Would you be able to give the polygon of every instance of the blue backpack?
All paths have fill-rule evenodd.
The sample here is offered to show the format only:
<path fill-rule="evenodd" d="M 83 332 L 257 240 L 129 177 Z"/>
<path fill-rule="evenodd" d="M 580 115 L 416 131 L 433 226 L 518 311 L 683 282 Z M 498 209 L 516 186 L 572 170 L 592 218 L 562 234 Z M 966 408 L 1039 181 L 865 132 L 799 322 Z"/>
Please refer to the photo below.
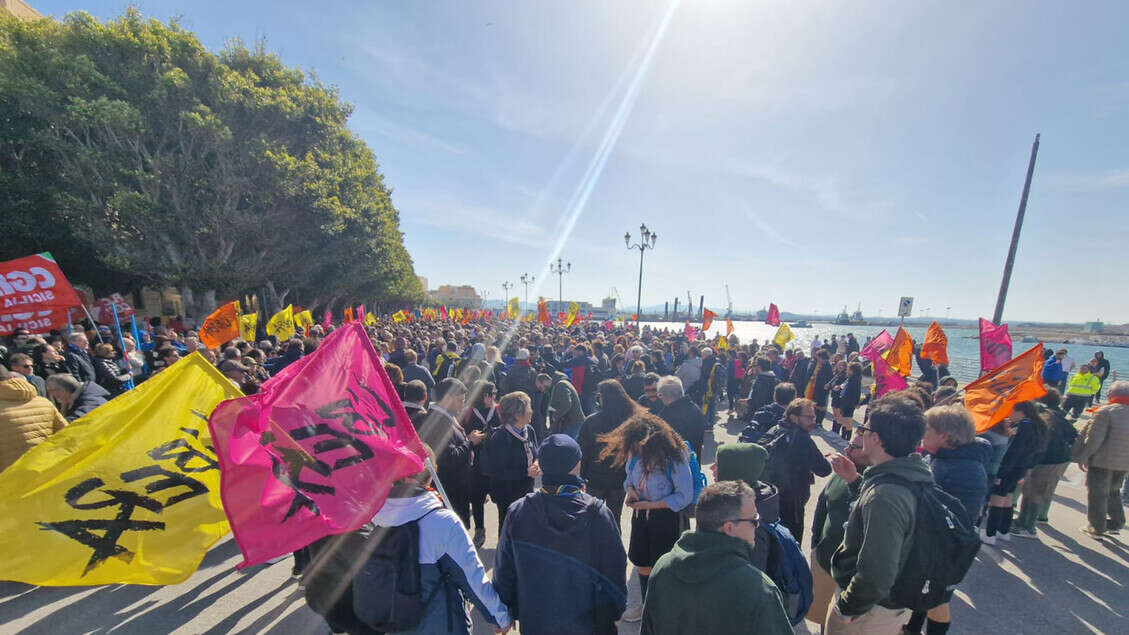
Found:
<path fill-rule="evenodd" d="M 762 523 L 761 527 L 766 530 L 775 542 L 775 548 L 770 547 L 770 555 L 766 572 L 781 592 L 784 607 L 792 625 L 796 626 L 803 621 L 813 602 L 813 578 L 807 562 L 798 543 L 787 528 L 778 523 Z"/>
<path fill-rule="evenodd" d="M 690 446 L 689 442 L 684 441 L 685 446 L 689 456 L 688 463 L 691 474 L 693 490 L 691 505 L 696 503 L 701 492 L 707 485 L 707 480 L 704 474 L 701 470 L 696 454 Z M 632 472 L 638 461 L 638 456 L 632 456 L 627 468 L 628 473 Z M 674 483 L 672 467 L 668 466 L 667 471 L 667 475 L 672 484 Z"/>

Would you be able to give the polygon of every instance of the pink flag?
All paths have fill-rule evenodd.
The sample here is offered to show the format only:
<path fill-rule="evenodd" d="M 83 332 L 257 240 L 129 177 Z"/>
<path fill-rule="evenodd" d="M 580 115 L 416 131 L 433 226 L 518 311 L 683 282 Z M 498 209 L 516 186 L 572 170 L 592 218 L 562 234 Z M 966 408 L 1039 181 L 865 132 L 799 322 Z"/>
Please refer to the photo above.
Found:
<path fill-rule="evenodd" d="M 326 535 L 353 531 L 371 519 L 383 505 L 393 481 L 421 470 L 425 454 L 412 424 L 360 322 L 353 322 L 331 333 L 312 354 L 293 363 L 262 386 L 259 394 L 222 402 L 211 415 L 209 425 L 221 468 L 221 498 L 236 540 L 245 558 L 238 569 L 292 552 Z"/>
<path fill-rule="evenodd" d="M 689 342 L 694 342 L 697 337 L 697 329 L 691 326 L 687 320 L 684 327 L 684 334 Z"/>
<path fill-rule="evenodd" d="M 778 326 L 781 324 L 780 313 L 778 307 L 774 303 L 770 303 L 766 318 L 765 323 L 772 326 Z"/>
<path fill-rule="evenodd" d="M 871 340 L 860 352 L 861 357 L 874 361 L 881 356 L 881 354 L 890 348 L 894 342 L 894 338 L 884 329 L 880 334 Z"/>
<path fill-rule="evenodd" d="M 873 360 L 873 367 L 875 382 L 875 398 L 881 397 L 887 393 L 905 389 L 907 386 L 907 381 L 898 371 L 894 369 L 878 354 Z"/>
<path fill-rule="evenodd" d="M 981 372 L 992 371 L 1012 359 L 1012 343 L 1007 324 L 995 325 L 990 321 L 980 318 L 979 322 L 980 344 Z"/>
<path fill-rule="evenodd" d="M 332 314 L 330 310 L 327 310 L 324 314 L 323 319 L 321 325 L 324 331 L 328 331 L 328 330 L 332 324 Z"/>
<path fill-rule="evenodd" d="M 363 304 L 359 305 L 358 304 L 356 316 L 358 321 L 363 321 L 366 315 L 365 308 Z"/>

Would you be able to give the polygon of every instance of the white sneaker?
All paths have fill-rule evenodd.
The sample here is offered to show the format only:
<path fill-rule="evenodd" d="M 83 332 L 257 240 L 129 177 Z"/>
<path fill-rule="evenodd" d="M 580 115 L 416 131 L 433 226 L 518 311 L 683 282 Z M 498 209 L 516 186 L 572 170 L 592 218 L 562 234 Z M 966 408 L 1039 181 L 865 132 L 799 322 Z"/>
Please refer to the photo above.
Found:
<path fill-rule="evenodd" d="M 643 604 L 638 605 L 627 608 L 621 617 L 621 621 L 632 623 L 641 621 L 643 613 Z"/>

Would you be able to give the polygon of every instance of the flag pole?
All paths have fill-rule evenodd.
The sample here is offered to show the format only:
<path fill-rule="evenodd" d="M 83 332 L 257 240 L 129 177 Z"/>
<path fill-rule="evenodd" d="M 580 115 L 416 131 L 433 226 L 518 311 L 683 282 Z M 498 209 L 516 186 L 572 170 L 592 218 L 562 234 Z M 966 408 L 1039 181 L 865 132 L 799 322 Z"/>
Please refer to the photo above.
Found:
<path fill-rule="evenodd" d="M 445 507 L 450 508 L 450 502 L 440 481 L 430 456 L 424 462 L 425 467 L 428 471 Z"/>
<path fill-rule="evenodd" d="M 1040 135 L 1036 134 L 1032 147 L 1024 184 L 1008 253 L 1005 263 L 1002 280 L 993 316 L 993 323 L 998 326 L 1001 322 L 1003 309 L 1008 290 L 1016 253 L 1019 238 L 1024 218 L 1035 164 L 1040 141 Z"/>
<path fill-rule="evenodd" d="M 82 305 L 82 307 L 86 315 L 89 320 L 96 335 L 100 343 L 104 342 L 96 323 L 85 304 Z"/>

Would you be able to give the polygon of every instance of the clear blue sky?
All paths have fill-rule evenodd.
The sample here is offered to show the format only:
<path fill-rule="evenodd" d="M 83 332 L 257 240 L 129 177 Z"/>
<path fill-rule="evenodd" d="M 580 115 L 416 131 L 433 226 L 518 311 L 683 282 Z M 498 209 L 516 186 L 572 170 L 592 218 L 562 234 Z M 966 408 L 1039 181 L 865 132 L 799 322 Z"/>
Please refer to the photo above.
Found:
<path fill-rule="evenodd" d="M 697 0 L 678 6 L 641 82 L 620 134 L 582 207 L 570 204 L 656 34 L 666 4 L 659 2 L 265 2 L 133 2 L 144 14 L 164 20 L 176 15 L 213 50 L 232 38 L 263 41 L 288 64 L 311 71 L 357 106 L 350 125 L 372 147 L 388 180 L 416 270 L 432 283 L 471 284 L 498 300 L 503 282 L 530 271 L 541 282 L 559 239 L 573 272 L 564 278 L 566 297 L 598 302 L 613 286 L 634 310 L 639 253 L 625 250 L 622 235 L 645 222 L 659 235 L 657 250 L 646 254 L 643 305 L 705 294 L 707 306 L 724 310 L 727 282 L 737 309 L 758 309 L 773 300 L 785 311 L 829 313 L 861 301 L 865 314 L 891 316 L 901 295 L 912 295 L 935 316 L 991 317 L 1033 136 L 1042 132 L 1042 145 L 1004 319 L 1129 322 L 1129 294 L 1125 290 L 1129 164 L 1129 5 L 1123 2 L 805 3 Z M 119 15 L 128 2 L 31 0 L 41 12 L 58 16 L 82 8 L 104 18 Z M 570 208 L 581 211 L 571 233 L 566 218 Z M 556 276 L 540 292 L 555 299 Z"/>

